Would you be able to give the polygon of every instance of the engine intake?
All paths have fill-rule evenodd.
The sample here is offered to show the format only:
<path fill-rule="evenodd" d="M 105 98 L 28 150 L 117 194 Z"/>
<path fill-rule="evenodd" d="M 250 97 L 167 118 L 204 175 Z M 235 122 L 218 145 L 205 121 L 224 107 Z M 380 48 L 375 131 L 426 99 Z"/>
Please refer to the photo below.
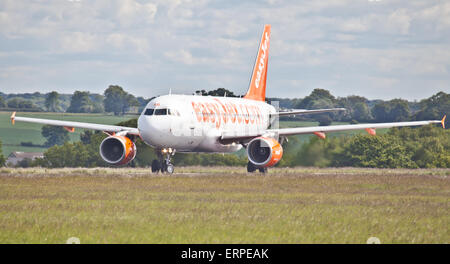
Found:
<path fill-rule="evenodd" d="M 280 161 L 283 154 L 283 150 L 281 144 L 276 140 L 272 138 L 258 137 L 249 142 L 247 149 L 247 154 L 250 162 L 254 164 L 255 166 L 260 168 L 271 167 Z"/>
<path fill-rule="evenodd" d="M 111 164 L 118 165 L 123 165 L 128 163 L 134 159 L 136 155 L 136 146 L 128 137 L 124 136 L 111 136 L 104 139 L 101 143 L 99 148 L 102 159 Z"/>

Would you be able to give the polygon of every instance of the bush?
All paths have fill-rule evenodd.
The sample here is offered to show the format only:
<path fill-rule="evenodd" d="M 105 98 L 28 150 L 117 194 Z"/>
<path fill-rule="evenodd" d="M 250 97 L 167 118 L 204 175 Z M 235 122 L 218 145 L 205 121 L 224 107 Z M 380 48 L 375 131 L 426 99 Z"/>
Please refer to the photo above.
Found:
<path fill-rule="evenodd" d="M 363 135 L 338 137 L 321 140 L 315 137 L 311 137 L 309 141 L 302 145 L 299 151 L 292 158 L 288 153 L 282 158 L 291 161 L 286 165 L 294 166 L 298 165 L 303 166 L 315 166 L 322 167 L 331 166 L 340 167 L 345 166 L 387 168 L 436 168 L 434 167 L 446 168 L 450 168 L 450 132 L 441 128 L 433 126 L 426 126 L 418 128 L 403 128 L 391 129 L 387 134 L 375 136 Z"/>
<path fill-rule="evenodd" d="M 33 163 L 32 159 L 29 158 L 25 158 L 21 160 L 17 163 L 15 167 L 25 168 L 32 167 Z"/>
<path fill-rule="evenodd" d="M 3 153 L 2 150 L 2 143 L 0 140 L 0 167 L 3 167 L 5 164 L 5 159 L 2 153 Z"/>

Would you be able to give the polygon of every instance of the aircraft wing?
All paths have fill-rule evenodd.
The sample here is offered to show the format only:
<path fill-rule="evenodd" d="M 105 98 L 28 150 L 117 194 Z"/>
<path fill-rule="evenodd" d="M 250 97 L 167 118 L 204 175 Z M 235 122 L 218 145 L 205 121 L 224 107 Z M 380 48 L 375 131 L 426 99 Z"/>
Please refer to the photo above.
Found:
<path fill-rule="evenodd" d="M 364 124 L 343 125 L 325 126 L 308 127 L 288 128 L 274 129 L 270 129 L 265 132 L 270 133 L 276 133 L 280 135 L 285 136 L 301 134 L 308 134 L 318 132 L 326 133 L 327 132 L 334 132 L 354 130 L 370 129 L 385 128 L 399 127 L 412 126 L 420 126 L 427 125 L 435 123 L 441 123 L 441 120 L 430 120 L 426 121 L 422 121 L 402 122 L 384 123 Z"/>
<path fill-rule="evenodd" d="M 263 136 L 287 136 L 303 134 L 315 134 L 320 137 L 325 138 L 325 133 L 330 132 L 334 132 L 354 130 L 360 130 L 364 129 L 370 134 L 375 135 L 375 129 L 380 128 L 405 127 L 406 126 L 420 126 L 438 123 L 441 123 L 445 129 L 445 117 L 441 120 L 416 121 L 406 122 L 378 123 L 368 124 L 363 124 L 341 125 L 306 127 L 290 128 L 270 129 L 260 132 L 252 133 L 248 133 L 244 135 L 237 135 L 233 132 L 227 133 L 223 133 L 220 139 L 221 143 L 242 142 L 246 142 L 256 137 Z"/>
<path fill-rule="evenodd" d="M 89 123 L 70 121 L 65 121 L 46 119 L 37 118 L 21 117 L 17 116 L 15 111 L 11 116 L 11 121 L 13 124 L 17 121 L 24 122 L 36 123 L 41 124 L 57 126 L 61 126 L 72 132 L 73 132 L 74 128 L 80 128 L 96 130 L 113 133 L 125 132 L 128 134 L 139 135 L 139 131 L 137 128 L 109 125 Z"/>
<path fill-rule="evenodd" d="M 274 114 L 271 115 L 273 116 L 282 116 L 295 115 L 314 114 L 324 113 L 331 112 L 344 111 L 347 109 L 343 108 L 332 108 L 328 109 L 315 109 L 313 110 L 297 109 L 283 110 Z"/>

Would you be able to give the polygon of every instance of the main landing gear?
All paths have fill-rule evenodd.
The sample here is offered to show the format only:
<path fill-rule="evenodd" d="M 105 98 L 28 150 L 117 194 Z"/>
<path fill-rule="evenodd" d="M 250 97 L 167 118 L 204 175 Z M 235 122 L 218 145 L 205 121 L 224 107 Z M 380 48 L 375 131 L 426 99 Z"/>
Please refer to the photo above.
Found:
<path fill-rule="evenodd" d="M 174 166 L 171 162 L 171 158 L 175 153 L 175 149 L 169 148 L 165 148 L 156 151 L 158 158 L 158 160 L 154 160 L 153 159 L 151 168 L 153 173 L 157 173 L 159 172 L 172 174 L 174 171 Z"/>
<path fill-rule="evenodd" d="M 256 171 L 258 169 L 260 173 L 263 173 L 264 174 L 268 172 L 268 169 L 266 168 L 259 168 L 254 165 L 254 164 L 249 161 L 247 165 L 247 172 L 252 173 Z"/>

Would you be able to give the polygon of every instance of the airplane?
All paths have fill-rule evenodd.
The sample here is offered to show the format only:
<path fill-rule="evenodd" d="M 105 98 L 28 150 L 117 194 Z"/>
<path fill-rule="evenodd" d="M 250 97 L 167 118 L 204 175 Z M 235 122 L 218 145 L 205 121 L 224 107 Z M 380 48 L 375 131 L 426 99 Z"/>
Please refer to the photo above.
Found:
<path fill-rule="evenodd" d="M 77 128 L 89 129 L 102 131 L 108 135 L 101 143 L 99 147 L 100 155 L 108 164 L 123 165 L 128 163 L 136 157 L 136 148 L 135 141 L 140 138 L 148 145 L 155 148 L 158 158 L 152 161 L 151 172 L 174 173 L 174 167 L 170 159 L 176 152 L 189 153 L 225 153 L 236 152 L 245 147 L 248 159 L 247 172 L 254 172 L 258 170 L 262 173 L 266 173 L 268 168 L 275 166 L 281 159 L 283 155 L 282 145 L 288 136 L 303 134 L 313 134 L 323 139 L 328 132 L 355 130 L 365 130 L 371 135 L 376 135 L 376 128 L 386 128 L 410 126 L 418 126 L 441 123 L 444 128 L 445 117 L 441 120 L 341 125 L 286 128 L 279 128 L 275 125 L 279 116 L 326 113 L 346 110 L 341 108 L 307 110 L 303 109 L 293 109 L 286 111 L 280 111 L 275 107 L 265 102 L 266 85 L 268 65 L 271 25 L 265 25 L 261 39 L 248 90 L 243 98 L 190 95 L 180 95 L 170 94 L 157 97 L 150 101 L 139 116 L 137 128 L 120 126 L 33 118 L 16 116 L 15 111 L 11 117 L 11 123 L 18 121 L 60 126 L 72 132 Z"/>

